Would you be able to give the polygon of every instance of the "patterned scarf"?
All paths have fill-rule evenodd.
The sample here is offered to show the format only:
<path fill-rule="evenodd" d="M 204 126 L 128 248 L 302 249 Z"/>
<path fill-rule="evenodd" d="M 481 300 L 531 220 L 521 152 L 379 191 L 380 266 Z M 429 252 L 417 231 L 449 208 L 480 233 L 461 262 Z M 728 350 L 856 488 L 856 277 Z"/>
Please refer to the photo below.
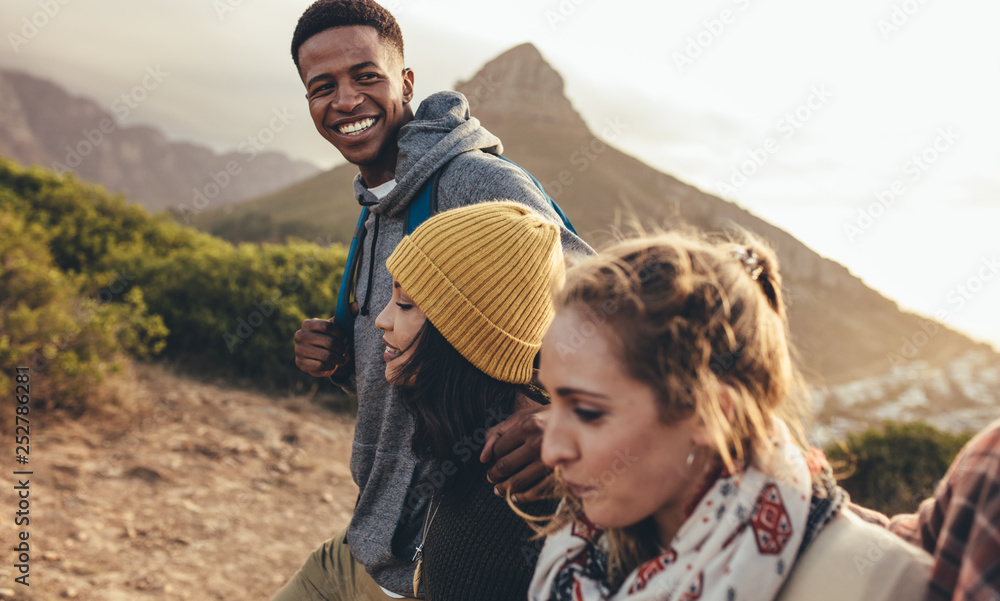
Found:
<path fill-rule="evenodd" d="M 774 459 L 767 474 L 752 466 L 737 478 L 724 474 L 707 489 L 664 552 L 635 569 L 615 592 L 607 587 L 606 536 L 582 518 L 549 536 L 541 553 L 529 592 L 529 601 L 622 601 L 692 601 L 700 599 L 727 601 L 772 601 L 785 581 L 804 543 L 840 509 L 844 495 L 821 466 L 820 487 L 814 486 L 810 473 L 814 457 L 807 458 L 791 441 L 784 423 L 777 423 Z"/>

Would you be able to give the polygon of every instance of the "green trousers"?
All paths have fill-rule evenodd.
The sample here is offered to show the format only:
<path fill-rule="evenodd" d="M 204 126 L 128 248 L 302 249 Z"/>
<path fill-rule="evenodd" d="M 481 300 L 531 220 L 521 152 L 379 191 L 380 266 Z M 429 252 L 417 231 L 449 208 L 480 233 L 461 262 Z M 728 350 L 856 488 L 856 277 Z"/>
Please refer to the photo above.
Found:
<path fill-rule="evenodd" d="M 355 561 L 347 544 L 345 528 L 310 554 L 306 561 L 286 584 L 277 593 L 271 601 L 379 601 L 392 600 L 369 575 L 362 565 Z"/>

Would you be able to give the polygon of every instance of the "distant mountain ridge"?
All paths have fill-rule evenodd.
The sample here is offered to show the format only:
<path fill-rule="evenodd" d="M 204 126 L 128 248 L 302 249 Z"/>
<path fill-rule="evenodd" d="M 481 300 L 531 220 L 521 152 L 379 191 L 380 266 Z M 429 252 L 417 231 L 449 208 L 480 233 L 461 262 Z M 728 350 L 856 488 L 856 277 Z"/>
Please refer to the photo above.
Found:
<path fill-rule="evenodd" d="M 867 286 L 842 265 L 822 257 L 785 232 L 732 203 L 706 193 L 615 149 L 609 143 L 626 124 L 611 121 L 600 125 L 599 133 L 592 133 L 563 92 L 563 79 L 531 44 L 515 47 L 486 64 L 476 75 L 456 87 L 469 98 L 472 114 L 503 141 L 504 153 L 534 174 L 563 208 L 586 240 L 598 246 L 612 239 L 617 226 L 626 231 L 632 216 L 646 229 L 679 227 L 685 224 L 709 231 L 721 231 L 736 225 L 765 238 L 776 248 L 782 267 L 793 338 L 811 381 L 841 384 L 886 373 L 901 363 L 920 360 L 932 368 L 945 369 L 952 361 L 970 352 L 981 352 L 996 363 L 1000 358 L 992 349 L 938 323 L 901 310 L 898 305 Z M 241 235 L 241 223 L 272 221 L 303 237 L 328 242 L 349 240 L 359 212 L 350 183 L 358 169 L 346 164 L 272 194 L 203 215 L 195 224 L 205 229 Z M 932 329 L 934 333 L 924 345 L 911 344 Z"/>
<path fill-rule="evenodd" d="M 264 145 L 243 144 L 237 150 L 220 155 L 205 146 L 169 140 L 155 128 L 139 125 L 122 125 L 116 118 L 128 113 L 128 105 L 117 99 L 108 110 L 90 99 L 74 96 L 51 82 L 20 71 L 0 70 L 0 154 L 26 165 L 36 164 L 56 172 L 74 171 L 80 179 L 100 184 L 110 191 L 122 194 L 152 211 L 171 209 L 188 215 L 208 207 L 217 207 L 281 189 L 317 174 L 321 170 L 307 162 L 292 160 L 283 154 L 264 150 Z M 279 114 L 270 120 L 278 127 L 283 127 Z"/>

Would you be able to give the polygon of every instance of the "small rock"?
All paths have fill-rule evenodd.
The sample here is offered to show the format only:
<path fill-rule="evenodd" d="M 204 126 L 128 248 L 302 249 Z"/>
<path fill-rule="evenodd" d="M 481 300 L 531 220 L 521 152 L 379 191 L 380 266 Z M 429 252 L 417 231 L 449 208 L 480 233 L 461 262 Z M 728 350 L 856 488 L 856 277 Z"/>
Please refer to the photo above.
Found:
<path fill-rule="evenodd" d="M 329 503 L 327 504 L 333 503 L 334 499 L 334 497 L 331 493 L 327 492 L 326 492 L 322 494 L 321 499 L 324 503 Z"/>
<path fill-rule="evenodd" d="M 154 483 L 164 479 L 156 470 L 141 466 L 137 466 L 130 469 L 125 475 L 125 477 L 143 480 L 148 483 Z"/>
<path fill-rule="evenodd" d="M 75 588 L 69 587 L 62 592 L 61 595 L 66 598 L 76 598 L 79 593 Z"/>
<path fill-rule="evenodd" d="M 61 559 L 61 556 L 57 552 L 51 551 L 47 551 L 42 554 L 43 559 L 50 561 L 57 561 Z"/>
<path fill-rule="evenodd" d="M 0 598 L 5 599 L 13 599 L 15 594 L 14 590 L 7 588 L 2 588 L 0 591 Z"/>
<path fill-rule="evenodd" d="M 52 466 L 55 470 L 63 472 L 72 476 L 79 476 L 79 469 L 77 466 L 69 465 L 62 465 L 56 464 Z"/>

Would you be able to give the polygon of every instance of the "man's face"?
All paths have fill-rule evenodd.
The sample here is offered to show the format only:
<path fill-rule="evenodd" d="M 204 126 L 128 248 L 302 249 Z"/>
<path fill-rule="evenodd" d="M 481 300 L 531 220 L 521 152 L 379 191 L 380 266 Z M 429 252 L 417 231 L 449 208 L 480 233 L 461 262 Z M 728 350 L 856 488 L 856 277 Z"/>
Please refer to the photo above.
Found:
<path fill-rule="evenodd" d="M 319 133 L 338 149 L 349 162 L 358 166 L 367 186 L 372 187 L 393 179 L 398 151 L 397 138 L 399 129 L 412 119 L 413 72 L 403 67 L 401 58 L 391 46 L 382 41 L 372 26 L 343 26 L 328 29 L 307 39 L 299 48 L 300 75 L 306 87 L 311 116 Z"/>

